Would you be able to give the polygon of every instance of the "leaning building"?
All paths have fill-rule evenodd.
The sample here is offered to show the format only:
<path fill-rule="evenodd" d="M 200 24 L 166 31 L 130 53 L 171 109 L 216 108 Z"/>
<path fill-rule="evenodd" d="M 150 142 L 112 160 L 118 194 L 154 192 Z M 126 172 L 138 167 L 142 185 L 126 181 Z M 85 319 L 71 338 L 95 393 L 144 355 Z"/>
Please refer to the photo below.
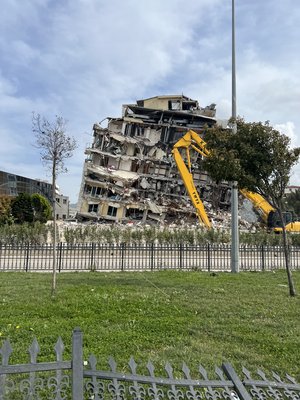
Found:
<path fill-rule="evenodd" d="M 139 100 L 134 104 L 123 105 L 121 118 L 108 118 L 108 123 L 106 128 L 96 123 L 93 127 L 93 143 L 85 152 L 87 156 L 85 160 L 78 207 L 79 211 L 77 217 L 81 220 L 110 221 L 126 222 L 133 221 L 165 221 L 169 222 L 184 221 L 196 221 L 195 211 L 187 194 L 171 153 L 174 144 L 190 129 L 200 134 L 204 131 L 205 126 L 211 126 L 216 123 L 214 103 L 204 108 L 200 107 L 198 102 L 182 95 L 173 95 L 169 96 L 160 96 Z M 201 157 L 196 151 L 193 157 L 193 173 L 194 181 L 202 199 L 207 202 L 211 201 L 212 183 L 201 167 Z M 224 185 L 219 198 L 220 205 L 229 205 L 228 186 Z"/>

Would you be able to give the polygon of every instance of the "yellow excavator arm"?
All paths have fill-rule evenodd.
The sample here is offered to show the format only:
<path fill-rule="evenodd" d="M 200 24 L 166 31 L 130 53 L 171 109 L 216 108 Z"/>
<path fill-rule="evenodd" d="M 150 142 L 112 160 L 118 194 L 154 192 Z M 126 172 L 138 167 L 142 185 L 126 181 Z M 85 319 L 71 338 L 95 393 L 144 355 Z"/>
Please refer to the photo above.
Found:
<path fill-rule="evenodd" d="M 191 170 L 190 148 L 192 148 L 203 156 L 207 156 L 209 154 L 205 147 L 205 143 L 195 131 L 189 130 L 174 146 L 172 152 L 173 156 L 182 179 L 186 189 L 193 204 L 196 210 L 197 215 L 201 223 L 203 223 L 207 228 L 211 228 L 211 223 L 207 215 L 202 201 L 195 186 Z M 186 152 L 187 166 L 179 150 L 181 148 L 185 149 Z"/>
<path fill-rule="evenodd" d="M 190 149 L 193 149 L 205 157 L 209 156 L 210 152 L 206 147 L 206 143 L 194 130 L 189 130 L 182 138 L 177 141 L 173 147 L 172 154 L 189 196 L 196 210 L 197 215 L 201 223 L 203 223 L 207 228 L 211 228 L 211 223 L 206 213 L 203 203 L 195 186 L 191 170 L 191 166 Z M 259 194 L 242 189 L 240 191 L 243 196 L 251 201 L 251 202 L 260 214 L 263 220 L 267 224 L 268 222 L 268 218 L 271 212 L 275 212 L 275 209 Z M 180 149 L 185 149 L 186 153 L 186 163 L 184 160 L 179 150 Z"/>
<path fill-rule="evenodd" d="M 275 208 L 270 205 L 267 200 L 257 193 L 251 192 L 241 188 L 240 192 L 244 197 L 250 200 L 253 205 L 260 215 L 263 221 L 267 224 L 268 222 L 268 217 L 270 213 L 271 212 L 275 212 Z"/>

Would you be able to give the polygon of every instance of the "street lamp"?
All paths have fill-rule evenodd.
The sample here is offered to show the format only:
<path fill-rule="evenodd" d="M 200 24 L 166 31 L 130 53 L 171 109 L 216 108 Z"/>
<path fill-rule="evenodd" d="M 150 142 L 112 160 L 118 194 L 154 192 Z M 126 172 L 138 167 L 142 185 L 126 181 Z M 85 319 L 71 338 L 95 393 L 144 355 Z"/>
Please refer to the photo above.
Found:
<path fill-rule="evenodd" d="M 238 219 L 238 195 L 237 182 L 232 182 L 231 199 L 231 272 L 235 273 L 239 272 L 239 242 Z M 232 126 L 233 133 L 237 133 L 236 112 L 236 76 L 235 53 L 235 0 L 232 0 L 232 110 L 233 128 Z"/>

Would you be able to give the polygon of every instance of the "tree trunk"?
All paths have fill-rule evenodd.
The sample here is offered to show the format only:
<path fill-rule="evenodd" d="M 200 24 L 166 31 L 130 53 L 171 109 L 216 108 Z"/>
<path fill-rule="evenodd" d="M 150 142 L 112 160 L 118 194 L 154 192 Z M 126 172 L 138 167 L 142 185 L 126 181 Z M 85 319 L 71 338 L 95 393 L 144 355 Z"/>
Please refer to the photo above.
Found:
<path fill-rule="evenodd" d="M 292 273 L 290 269 L 290 261 L 287 237 L 287 233 L 285 227 L 285 223 L 281 209 L 278 209 L 279 214 L 282 225 L 283 244 L 284 248 L 285 261 L 285 265 L 288 279 L 289 291 L 290 296 L 296 296 L 296 292 L 293 280 Z"/>
<path fill-rule="evenodd" d="M 211 198 L 212 206 L 214 210 L 218 210 L 219 206 L 219 199 L 220 191 L 218 187 L 215 183 L 212 183 L 211 188 Z"/>
<path fill-rule="evenodd" d="M 54 296 L 56 291 L 56 262 L 57 258 L 56 253 L 56 233 L 57 229 L 56 224 L 56 162 L 57 161 L 53 160 L 52 175 L 52 193 L 53 215 L 53 234 L 52 261 L 53 265 L 52 270 L 52 289 L 51 293 L 53 297 Z"/>

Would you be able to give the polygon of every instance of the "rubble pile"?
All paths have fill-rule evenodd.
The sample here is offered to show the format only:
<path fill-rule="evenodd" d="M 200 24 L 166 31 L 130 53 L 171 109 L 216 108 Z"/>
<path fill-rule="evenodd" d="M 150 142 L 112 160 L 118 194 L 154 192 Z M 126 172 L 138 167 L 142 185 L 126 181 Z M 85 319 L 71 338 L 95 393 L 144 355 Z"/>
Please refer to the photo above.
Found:
<path fill-rule="evenodd" d="M 159 231 L 168 234 L 174 233 L 181 234 L 181 240 L 184 242 L 189 241 L 189 237 L 186 236 L 186 232 L 189 232 L 196 238 L 199 234 L 204 237 L 209 234 L 208 230 L 199 225 L 198 220 L 194 219 L 194 223 L 189 222 L 189 219 L 183 218 L 182 219 L 168 223 L 165 221 L 159 223 L 155 221 L 149 220 L 145 225 L 141 221 L 135 222 L 132 221 L 119 223 L 112 223 L 108 221 L 102 221 L 102 223 L 94 223 L 93 221 L 77 222 L 60 221 L 57 223 L 58 227 L 59 240 L 63 243 L 66 242 L 72 243 L 81 242 L 99 242 L 103 243 L 108 242 L 119 243 L 123 241 L 123 236 L 134 236 L 134 233 L 139 233 L 133 241 L 137 240 L 142 243 L 159 242 Z M 212 212 L 210 215 L 214 227 L 213 232 L 222 233 L 222 238 L 226 238 L 224 242 L 230 242 L 231 224 L 231 219 L 230 212 Z M 255 232 L 257 225 L 246 221 L 239 217 L 239 226 L 240 232 Z M 145 231 L 155 227 L 156 236 L 155 234 L 152 239 L 145 239 Z M 50 244 L 52 237 L 49 231 L 48 241 Z M 194 244 L 197 242 L 195 238 Z M 167 240 L 168 244 L 171 241 Z"/>

